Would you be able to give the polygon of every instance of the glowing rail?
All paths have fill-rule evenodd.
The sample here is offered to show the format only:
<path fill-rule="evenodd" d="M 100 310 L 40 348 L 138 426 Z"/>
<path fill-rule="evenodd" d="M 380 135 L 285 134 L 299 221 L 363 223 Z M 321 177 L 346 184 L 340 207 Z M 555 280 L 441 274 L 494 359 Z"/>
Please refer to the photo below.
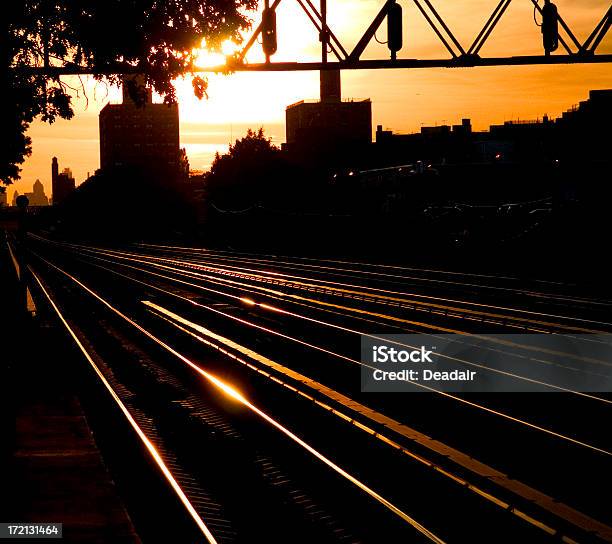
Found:
<path fill-rule="evenodd" d="M 43 261 L 70 279 L 113 312 L 157 344 L 187 365 L 203 377 L 210 383 L 244 406 L 292 440 L 320 461 L 385 507 L 431 541 L 437 544 L 445 544 L 444 541 L 399 508 L 361 481 L 343 469 L 280 423 L 253 404 L 231 385 L 203 369 L 123 313 L 72 275 L 42 257 L 38 256 Z M 153 451 L 161 461 L 154 447 L 147 439 Z M 74 339 L 78 342 L 76 335 L 72 333 Z M 190 505 L 187 497 L 183 494 L 186 501 Z M 179 490 L 178 484 L 172 479 Z M 141 438 L 146 438 L 143 432 Z M 197 514 L 191 505 L 193 513 Z M 216 541 L 210 539 L 211 543 Z"/>
<path fill-rule="evenodd" d="M 142 430 L 103 374 L 77 336 L 44 286 L 37 274 L 29 267 L 31 273 L 43 293 L 64 326 L 96 374 L 146 448 L 185 508 L 200 530 L 203 535 L 210 544 L 217 544 L 217 541 L 193 506 L 165 463 L 153 444 Z"/>

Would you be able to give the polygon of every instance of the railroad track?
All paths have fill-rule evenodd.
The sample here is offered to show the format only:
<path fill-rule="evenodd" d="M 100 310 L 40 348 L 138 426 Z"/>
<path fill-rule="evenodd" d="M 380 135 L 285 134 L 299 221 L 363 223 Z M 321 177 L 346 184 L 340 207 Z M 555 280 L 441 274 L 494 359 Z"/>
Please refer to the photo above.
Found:
<path fill-rule="evenodd" d="M 244 435 L 202 397 L 187 393 L 181 381 L 141 352 L 137 353 L 138 363 L 145 368 L 145 377 L 139 375 L 136 386 L 127 387 L 125 373 L 115 371 L 82 342 L 37 272 L 33 270 L 33 275 L 40 289 L 95 372 L 144 444 L 152 457 L 207 541 L 211 542 L 248 542 L 269 524 L 277 527 L 266 529 L 266 541 L 284 542 L 288 530 L 293 542 L 351 542 L 374 541 L 364 529 L 366 536 L 357 537 L 302 487 L 274 459 L 279 456 L 266 451 L 265 445 L 253 442 L 253 431 Z M 245 406 L 292 441 L 321 464 L 328 467 L 351 486 L 386 509 L 412 532 L 422 536 L 422 540 L 441 543 L 441 539 L 381 495 L 294 434 L 275 419 L 248 401 L 230 385 L 196 365 L 154 334 L 145 329 L 94 292 L 89 292 L 106 307 L 203 377 L 214 387 Z M 224 496 L 223 507 L 200 482 L 214 480 L 206 470 L 187 470 L 189 462 L 181 461 L 181 448 L 186 447 L 178 439 L 168 440 L 168 431 L 163 430 L 169 426 L 182 428 L 188 437 L 191 431 L 199 431 L 197 440 L 201 443 L 206 426 L 215 436 L 215 448 L 225 455 L 232 453 L 232 461 L 239 466 L 212 466 L 215 471 L 238 472 L 242 478 L 225 478 L 224 482 L 233 492 L 225 494 L 214 488 L 215 497 Z M 159 413 L 156 405 L 167 396 L 182 415 Z M 114 338 L 121 337 L 121 331 L 105 322 L 97 324 Z M 263 515 L 267 511 L 270 520 L 253 525 L 255 514 Z M 230 447 L 218 445 L 219 441 L 234 443 Z M 242 519 L 232 524 L 231 514 Z M 210 454 L 212 448 L 206 447 L 201 453 Z M 381 516 L 371 512 L 372 520 Z M 199 480 L 195 472 L 204 472 Z M 134 347 L 129 343 L 129 349 L 134 355 Z M 239 501 L 231 494 L 243 497 Z M 251 499 L 245 504 L 244 495 Z M 350 505 L 357 508 L 357 500 Z M 162 385 L 167 390 L 160 394 Z M 123 374 L 123 381 L 116 377 Z"/>
<path fill-rule="evenodd" d="M 209 260 L 179 259 L 74 245 L 78 249 L 166 270 L 197 271 L 193 276 L 228 286 L 318 304 L 326 304 L 320 299 L 310 299 L 295 293 L 303 293 L 353 301 L 363 305 L 381 306 L 396 312 L 408 311 L 433 315 L 449 320 L 469 321 L 480 326 L 490 325 L 515 332 L 553 332 L 579 334 L 599 334 L 612 331 L 612 323 L 608 321 L 570 316 L 451 298 L 431 296 L 373 287 L 367 285 L 325 280 L 309 277 L 242 267 L 234 264 L 214 265 Z M 555 295 L 551 293 L 527 291 L 528 296 L 549 301 L 575 302 L 612 308 L 612 303 L 589 299 Z M 391 315 L 370 311 L 369 314 L 379 318 L 427 328 L 428 324 Z M 353 306 L 339 306 L 345 312 L 365 312 Z M 522 290 L 502 288 L 513 295 L 526 293 Z M 454 333 L 461 333 L 461 327 L 446 327 L 446 331 Z M 265 289 L 261 285 L 275 286 L 275 290 Z M 273 262 L 263 261 L 265 266 L 274 266 Z M 234 278 L 241 281 L 231 282 L 226 278 Z M 457 286 L 457 282 L 446 282 Z M 339 304 L 330 304 L 335 308 Z"/>
<path fill-rule="evenodd" d="M 342 422 L 341 429 L 348 424 L 354 430 L 346 433 L 351 436 L 353 431 L 358 431 L 358 435 L 364 435 L 366 442 L 359 442 L 367 451 L 371 446 L 366 445 L 373 440 L 379 442 L 385 451 L 389 450 L 401 454 L 401 462 L 394 457 L 392 465 L 404 467 L 408 459 L 437 474 L 433 477 L 434 487 L 440 485 L 438 477 L 445 481 L 444 485 L 452 483 L 455 487 L 460 489 L 460 494 L 473 495 L 472 499 L 458 499 L 467 500 L 477 499 L 476 504 L 482 501 L 492 508 L 494 517 L 500 515 L 500 510 L 505 513 L 501 516 L 504 525 L 508 524 L 513 530 L 524 531 L 528 527 L 535 530 L 535 535 L 530 533 L 531 542 L 535 542 L 547 535 L 556 534 L 555 538 L 570 542 L 576 541 L 580 542 L 598 538 L 603 541 L 609 537 L 608 530 L 606 526 L 563 505 L 559 511 L 565 512 L 567 520 L 550 510 L 559 502 L 542 493 L 538 494 L 536 490 L 527 486 L 518 485 L 515 480 L 498 471 L 493 478 L 489 475 L 483 478 L 483 474 L 478 475 L 477 479 L 473 479 L 475 472 L 469 465 L 476 462 L 472 456 L 461 456 L 461 452 L 449 447 L 442 443 L 438 452 L 428 446 L 436 445 L 429 437 L 415 432 L 400 421 L 396 421 L 379 412 L 361 405 L 352 398 L 323 385 L 323 383 L 296 372 L 285 366 L 283 371 L 279 371 L 278 364 L 272 373 L 270 366 L 266 367 L 261 363 L 266 357 L 252 358 L 253 350 L 240 345 L 226 337 L 224 339 L 234 343 L 229 345 L 220 341 L 219 337 L 213 338 L 217 353 L 223 355 L 234 363 L 240 358 L 246 359 L 240 364 L 253 372 L 257 372 L 260 377 L 266 373 L 270 374 L 264 378 L 270 383 L 263 388 L 274 386 L 278 388 L 280 386 L 291 393 L 289 398 L 300 397 L 314 404 L 318 409 L 313 417 L 320 419 L 322 415 L 316 415 L 320 411 L 327 413 L 323 419 L 333 416 L 334 423 L 325 423 L 333 428 L 331 435 L 347 432 L 343 430 L 338 430 L 337 426 Z M 126 260 L 114 258 L 112 252 L 95 253 L 100 250 L 92 250 L 84 251 L 81 247 L 76 253 L 74 248 L 67 248 L 66 255 L 66 262 L 77 257 L 69 266 L 74 267 L 75 263 L 79 263 L 79 273 L 80 275 L 84 269 L 80 267 L 85 261 L 89 259 L 89 266 L 100 270 L 101 266 L 111 270 L 109 265 L 113 264 L 116 278 L 117 271 L 121 269 L 123 278 L 121 281 L 134 283 L 136 278 L 140 289 L 145 289 L 144 293 L 137 296 L 136 305 L 144 307 L 139 311 L 141 316 L 148 314 L 150 319 L 157 323 L 151 326 L 158 329 L 173 339 L 172 343 L 165 342 L 167 353 L 187 364 L 179 355 L 190 361 L 189 357 L 183 354 L 174 346 L 182 343 L 195 342 L 202 344 L 202 338 L 211 344 L 211 337 L 203 334 L 197 319 L 193 319 L 193 314 L 186 314 L 176 310 L 170 310 L 167 301 L 172 300 L 176 308 L 177 296 L 183 296 L 185 300 L 177 308 L 183 308 L 196 305 L 205 306 L 186 293 L 178 294 L 176 287 L 170 290 L 164 287 L 160 287 L 161 283 L 155 285 L 153 281 L 163 280 L 166 284 L 173 282 L 172 278 L 182 277 L 183 272 L 166 276 L 167 269 L 164 274 L 165 278 L 146 272 L 141 272 L 138 278 L 132 276 L 130 280 L 125 268 L 118 265 Z M 434 536 L 441 532 L 431 530 L 428 523 L 422 523 L 417 519 L 427 519 L 427 515 L 423 518 L 410 515 L 404 510 L 397 508 L 408 518 L 404 520 L 413 530 L 417 529 L 417 533 L 427 538 L 427 532 Z M 134 321 L 135 317 L 130 317 L 113 306 L 106 297 L 99 295 L 98 303 L 104 305 L 108 311 L 115 313 L 115 319 L 122 316 L 116 313 L 117 311 L 123 315 L 122 319 L 127 323 Z M 50 261 L 41 261 L 40 265 L 46 268 L 45 277 L 54 266 L 58 266 L 57 274 L 64 275 L 68 274 L 63 267 Z M 150 294 L 157 291 L 156 295 L 165 297 L 164 304 L 157 302 L 151 302 L 147 304 L 142 304 L 144 294 Z M 514 486 L 514 489 L 507 489 L 501 494 L 491 493 L 492 487 L 499 489 L 504 487 L 503 482 L 504 477 L 509 486 Z M 487 536 L 481 535 L 471 537 L 473 542 L 490 542 L 491 534 Z M 234 294 L 234 300 L 236 304 L 249 307 L 249 304 L 244 302 L 244 295 Z M 456 528 L 450 529 L 443 527 L 440 539 L 445 538 L 445 530 L 453 537 L 457 536 Z M 385 483 L 384 489 L 389 489 L 392 496 L 397 496 L 398 490 L 391 484 Z M 121 328 L 115 324 L 113 331 L 110 336 L 121 336 Z M 282 404 L 276 405 L 275 410 L 281 409 L 279 413 L 285 413 L 288 405 Z M 476 403 L 458 398 L 452 402 L 462 402 L 473 407 Z M 480 487 L 483 480 L 489 486 L 492 480 L 496 480 L 495 486 L 490 487 Z M 485 472 L 493 470 L 485 464 L 479 464 L 480 469 Z M 421 533 L 415 525 L 409 523 L 407 519 L 414 521 L 418 525 L 426 531 Z M 444 507 L 444 511 L 451 511 L 457 505 L 449 504 Z M 73 274 L 69 274 L 70 281 L 79 283 L 79 279 Z M 359 531 L 350 531 L 347 527 L 350 523 L 343 526 L 344 530 L 351 534 L 358 534 Z M 519 518 L 521 522 L 509 522 L 507 517 Z M 371 541 L 372 535 L 365 534 L 362 541 Z M 358 471 L 364 471 L 363 467 L 356 463 L 353 467 Z M 480 409 L 488 410 L 492 414 L 497 411 L 481 405 Z M 372 499 L 372 495 L 357 486 L 363 494 L 367 495 Z M 380 421 L 382 417 L 387 417 L 387 422 L 381 426 Z M 517 495 L 517 491 L 521 491 L 523 496 L 518 492 L 519 504 L 513 497 Z M 175 333 L 168 333 L 168 327 L 175 329 Z M 456 491 L 448 492 L 448 496 L 455 496 Z M 152 333 L 159 341 L 164 342 L 157 334 Z M 450 457 L 453 462 L 449 463 L 449 451 L 454 451 Z M 197 353 L 198 349 L 191 345 L 190 349 Z M 98 259 L 107 259 L 103 266 Z M 385 459 L 387 454 L 380 453 L 381 459 Z M 533 493 L 528 501 L 526 499 L 526 494 Z M 355 411 L 355 406 L 363 406 L 360 410 Z M 236 313 L 225 312 L 236 318 Z M 508 541 L 499 536 L 499 542 Z M 574 524 L 567 521 L 573 516 Z M 212 309 L 215 303 L 211 301 L 209 305 Z M 276 363 L 273 359 L 266 358 L 269 362 Z M 295 384 L 299 384 L 302 390 L 298 390 Z M 380 498 L 384 497 L 380 493 L 375 492 Z M 147 336 L 141 329 L 139 334 Z M 177 340 L 177 334 L 184 338 Z M 350 404 L 352 411 L 346 411 Z M 419 471 L 419 479 L 424 478 Z M 87 285 L 82 282 L 81 289 Z M 183 283 L 180 287 L 189 287 Z M 261 324 L 258 332 L 262 332 Z M 391 506 L 395 506 L 394 502 L 390 502 Z M 167 292 L 159 293 L 160 289 Z M 199 372 L 194 367 L 192 371 Z M 270 328 L 266 327 L 269 335 Z M 97 259 L 90 259 L 93 255 Z M 155 266 L 153 270 L 160 270 Z M 213 348 L 210 344 L 206 348 Z M 249 364 L 256 369 L 249 368 Z M 510 420 L 517 420 L 511 416 Z M 316 505 L 312 509 L 318 510 Z M 374 490 L 366 485 L 367 489 Z M 132 327 L 138 329 L 133 323 Z M 136 272 L 132 268 L 131 273 Z M 339 399 L 345 399 L 341 403 Z M 445 462 L 439 462 L 441 458 Z M 448 541 L 454 541 L 451 537 Z M 380 479 L 379 475 L 374 478 Z M 120 255 L 126 257 L 125 253 Z M 196 400 L 192 398 L 191 403 Z M 270 458 L 264 456 L 265 460 Z M 200 376 L 205 377 L 200 372 Z M 331 462 L 336 466 L 341 466 Z M 575 513 L 570 515 L 570 511 Z M 146 266 L 143 270 L 147 270 Z M 158 343 L 158 347 L 162 345 Z M 291 402 L 295 402 L 295 398 Z M 302 421 L 302 425 L 306 422 Z"/>
<path fill-rule="evenodd" d="M 362 262 L 253 254 L 236 252 L 191 248 L 175 248 L 171 246 L 148 244 L 136 244 L 136 247 L 154 251 L 163 256 L 181 255 L 188 259 L 206 263 L 212 260 L 218 264 L 230 264 L 243 263 L 262 268 L 314 273 L 315 275 L 332 276 L 340 278 L 356 278 L 370 282 L 379 280 L 392 285 L 426 285 L 429 290 L 438 283 L 446 289 L 468 292 L 480 299 L 485 298 L 488 292 L 510 295 L 516 304 L 518 297 L 534 299 L 529 302 L 544 300 L 549 303 L 553 301 L 561 303 L 567 308 L 569 302 L 590 307 L 603 307 L 607 312 L 612 306 L 612 300 L 603 300 L 599 297 L 580 295 L 569 295 L 568 292 L 575 291 L 578 285 L 567 282 L 544 280 L 531 280 L 533 286 L 525 287 L 526 280 L 510 276 L 417 268 L 404 266 Z M 411 296 L 418 296 L 415 292 Z"/>

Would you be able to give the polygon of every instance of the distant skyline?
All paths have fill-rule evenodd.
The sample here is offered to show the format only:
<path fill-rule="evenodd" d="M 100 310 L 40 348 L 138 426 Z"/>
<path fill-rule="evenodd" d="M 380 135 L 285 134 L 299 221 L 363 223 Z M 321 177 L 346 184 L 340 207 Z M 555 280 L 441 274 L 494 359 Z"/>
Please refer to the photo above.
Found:
<path fill-rule="evenodd" d="M 347 71 L 342 73 L 343 97 L 371 98 L 373 103 L 373 124 L 399 132 L 417 132 L 422 125 L 452 124 L 464 117 L 472 118 L 474 129 L 481 130 L 504 120 L 537 118 L 546 114 L 555 118 L 574 104 L 587 98 L 589 89 L 612 88 L 612 72 L 609 65 L 504 67 L 449 69 Z M 299 73 L 239 73 L 228 76 L 210 75 L 209 100 L 199 101 L 193 96 L 189 79 L 177 82 L 181 122 L 181 146 L 186 147 L 192 169 L 207 169 L 216 151 L 225 152 L 230 142 L 244 135 L 247 128 L 263 126 L 276 145 L 284 142 L 284 108 L 295 101 L 318 96 L 318 72 Z M 33 141 L 33 153 L 23 166 L 22 179 L 8 189 L 9 202 L 15 189 L 22 193 L 38 178 L 43 182 L 47 194 L 51 194 L 51 157 L 57 155 L 63 165 L 72 169 L 78 184 L 99 167 L 98 113 L 107 101 L 119 101 L 119 91 L 85 78 L 89 105 L 80 96 L 75 103 L 75 119 L 47 125 L 36 121 L 28 132 Z M 533 7 L 530 1 L 515 0 L 481 52 L 482 56 L 499 55 L 541 54 L 541 36 L 533 21 Z M 292 0 L 286 0 L 278 7 L 279 51 L 273 60 L 311 60 L 318 56 L 317 34 Z M 328 0 L 331 26 L 349 46 L 355 42 L 382 4 L 382 0 Z M 461 3 L 437 0 L 434 4 L 464 45 L 470 43 L 496 4 L 498 0 L 465 0 Z M 405 20 L 403 57 L 439 58 L 448 56 L 413 4 L 403 2 Z M 577 3 L 570 0 L 556 0 L 559 10 L 581 41 L 587 36 L 609 6 L 608 0 L 593 0 Z M 364 56 L 384 58 L 387 52 L 385 45 L 372 44 Z M 608 35 L 599 48 L 600 53 L 612 53 L 612 41 Z M 202 65 L 217 63 L 218 57 L 202 52 Z M 261 52 L 255 48 L 248 60 L 260 61 Z M 70 86 L 78 86 L 77 78 L 68 78 Z M 378 38 L 385 39 L 384 24 Z"/>

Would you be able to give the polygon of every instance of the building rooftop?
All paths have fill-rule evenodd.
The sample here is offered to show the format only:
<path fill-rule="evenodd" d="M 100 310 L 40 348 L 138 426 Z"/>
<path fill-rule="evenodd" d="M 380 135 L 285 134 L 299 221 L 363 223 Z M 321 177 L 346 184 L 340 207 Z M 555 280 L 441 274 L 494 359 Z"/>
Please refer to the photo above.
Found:
<path fill-rule="evenodd" d="M 292 108 L 302 104 L 318 104 L 323 103 L 327 104 L 342 103 L 356 103 L 371 102 L 370 98 L 346 98 L 346 99 L 331 101 L 322 101 L 318 99 L 304 99 L 288 105 L 286 109 Z"/>

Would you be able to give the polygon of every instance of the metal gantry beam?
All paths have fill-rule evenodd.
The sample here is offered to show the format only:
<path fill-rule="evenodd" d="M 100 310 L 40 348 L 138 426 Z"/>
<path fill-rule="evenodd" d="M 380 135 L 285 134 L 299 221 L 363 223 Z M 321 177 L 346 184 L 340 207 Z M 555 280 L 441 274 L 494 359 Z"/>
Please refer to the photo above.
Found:
<path fill-rule="evenodd" d="M 263 23 L 259 23 L 240 51 L 227 59 L 226 64 L 193 69 L 198 72 L 275 71 L 337 70 L 404 68 L 447 68 L 489 66 L 548 65 L 555 64 L 607 63 L 612 62 L 612 54 L 596 54 L 596 50 L 612 26 L 612 4 L 584 43 L 580 42 L 562 16 L 558 14 L 558 24 L 566 36 L 559 34 L 559 42 L 565 50 L 566 54 L 481 57 L 480 52 L 513 0 L 500 0 L 469 48 L 465 49 L 435 8 L 431 0 L 408 0 L 413 2 L 441 43 L 450 54 L 450 58 L 428 59 L 361 59 L 362 55 L 370 43 L 392 7 L 398 0 L 386 0 L 353 49 L 349 52 L 328 24 L 327 15 L 327 0 L 320 0 L 319 10 L 315 5 L 316 0 L 295 0 L 318 32 L 321 45 L 321 62 L 273 62 L 269 58 L 263 63 L 247 63 L 246 56 L 263 31 Z M 123 65 L 105 66 L 94 69 L 67 63 L 61 66 L 50 66 L 46 63 L 40 66 L 20 67 L 21 72 L 54 76 L 95 73 L 108 74 L 142 72 L 142 68 Z M 530 0 L 536 12 L 543 13 L 538 0 Z M 276 10 L 283 0 L 275 0 L 270 3 L 270 10 Z M 329 61 L 328 53 L 334 54 L 336 60 Z"/>
<path fill-rule="evenodd" d="M 351 70 L 364 69 L 368 70 L 385 69 L 463 68 L 476 67 L 579 64 L 591 64 L 612 63 L 612 54 L 592 55 L 573 55 L 566 55 L 497 57 L 471 58 L 469 56 L 453 59 L 399 59 L 395 61 L 387 60 L 361 60 L 354 62 L 345 61 L 311 62 L 292 62 L 244 63 L 234 68 L 227 64 L 194 69 L 194 73 L 225 73 L 234 71 L 251 72 L 319 71 L 324 70 Z M 94 73 L 93 69 L 74 65 L 67 65 L 59 67 L 31 67 L 18 69 L 23 73 L 42 74 L 52 77 L 74 75 L 85 75 Z M 119 66 L 107 66 L 96 69 L 95 73 L 100 75 L 143 73 L 143 68 L 134 66 L 123 65 Z"/>

